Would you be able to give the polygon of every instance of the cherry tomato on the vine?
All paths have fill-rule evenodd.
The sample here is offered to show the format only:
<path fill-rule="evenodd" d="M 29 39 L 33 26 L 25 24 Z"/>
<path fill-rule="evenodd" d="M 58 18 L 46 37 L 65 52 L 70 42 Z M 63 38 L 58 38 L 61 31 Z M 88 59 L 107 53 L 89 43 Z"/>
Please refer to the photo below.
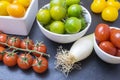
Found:
<path fill-rule="evenodd" d="M 18 56 L 17 54 L 12 52 L 10 52 L 6 53 L 3 57 L 3 60 L 4 64 L 11 67 L 11 66 L 15 66 L 17 64 L 17 60 Z"/>
<path fill-rule="evenodd" d="M 96 40 L 100 41 L 98 42 L 109 40 L 110 32 L 110 30 L 109 25 L 102 23 L 100 24 L 99 24 L 96 26 L 95 33 Z"/>
<path fill-rule="evenodd" d="M 23 39 L 21 42 L 20 47 L 23 49 L 30 49 L 31 50 L 34 44 L 34 42 L 32 40 L 27 38 L 28 39 Z"/>
<path fill-rule="evenodd" d="M 24 53 L 20 54 L 20 55 L 17 60 L 17 62 L 18 66 L 22 69 L 29 69 L 32 65 L 33 59 L 31 55 L 30 54 L 26 54 L 25 52 L 25 54 Z"/>
<path fill-rule="evenodd" d="M 0 61 L 4 60 L 3 59 L 3 54 L 4 56 L 3 51 L 6 49 L 4 47 L 0 46 Z"/>
<path fill-rule="evenodd" d="M 41 43 L 38 43 L 34 45 L 32 49 L 33 50 L 37 50 L 35 51 L 46 53 L 47 52 L 47 48 L 45 44 Z M 37 53 L 34 53 L 32 54 L 38 57 L 41 55 Z"/>
<path fill-rule="evenodd" d="M 99 46 L 102 50 L 109 54 L 114 55 L 116 55 L 117 50 L 113 44 L 109 41 L 104 41 L 100 43 Z"/>
<path fill-rule="evenodd" d="M 47 59 L 43 57 L 39 57 L 39 58 L 34 59 L 32 69 L 33 67 L 33 70 L 37 73 L 41 73 L 45 72 L 48 68 L 48 60 Z"/>
<path fill-rule="evenodd" d="M 18 49 L 20 46 L 21 41 L 19 37 L 11 37 L 9 38 L 7 44 L 8 42 L 8 45 L 17 47 Z"/>
<path fill-rule="evenodd" d="M 8 36 L 7 34 L 1 33 L 0 36 L 0 42 L 5 43 L 6 43 Z M 1 46 L 3 46 L 2 44 Z"/>

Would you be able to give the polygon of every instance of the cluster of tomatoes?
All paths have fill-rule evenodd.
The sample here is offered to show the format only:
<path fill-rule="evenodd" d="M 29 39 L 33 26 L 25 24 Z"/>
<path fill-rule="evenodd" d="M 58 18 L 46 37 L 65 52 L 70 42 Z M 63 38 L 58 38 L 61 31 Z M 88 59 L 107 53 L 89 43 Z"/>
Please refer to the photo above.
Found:
<path fill-rule="evenodd" d="M 47 51 L 47 48 L 45 44 L 41 42 L 37 42 L 35 45 L 34 43 L 31 39 L 27 38 L 22 39 L 16 36 L 10 36 L 6 34 L 1 32 L 0 35 L 0 61 L 4 61 L 2 62 L 7 66 L 11 67 L 17 65 L 18 65 L 18 67 L 24 70 L 26 70 L 32 67 L 34 71 L 38 73 L 42 73 L 46 71 L 48 68 L 48 60 L 43 56 L 41 55 L 45 55 Z M 44 54 L 39 54 L 42 53 Z"/>
<path fill-rule="evenodd" d="M 98 42 L 99 47 L 104 51 L 109 54 L 110 54 L 114 56 L 119 56 L 120 58 L 120 29 L 118 28 L 113 27 L 109 27 L 109 25 L 101 23 L 102 24 L 98 24 L 96 27 L 95 32 L 95 37 Z"/>
<path fill-rule="evenodd" d="M 112 22 L 116 20 L 117 20 L 117 19 L 119 15 L 117 14 L 120 12 L 118 12 L 120 8 L 120 2 L 117 0 L 106 0 L 108 1 L 104 0 L 94 0 L 91 5 L 91 10 L 95 13 L 101 13 L 101 16 L 103 20 Z"/>
<path fill-rule="evenodd" d="M 31 2 L 31 0 L 0 0 L 0 15 L 3 16 L 11 16 L 19 18 L 19 17 L 23 17 L 25 14 L 25 13 Z"/>

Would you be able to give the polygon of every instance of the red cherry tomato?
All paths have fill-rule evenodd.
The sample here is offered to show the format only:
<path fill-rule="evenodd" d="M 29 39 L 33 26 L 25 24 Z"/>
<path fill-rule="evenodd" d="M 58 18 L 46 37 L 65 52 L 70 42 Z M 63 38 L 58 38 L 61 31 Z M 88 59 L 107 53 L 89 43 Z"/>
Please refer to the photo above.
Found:
<path fill-rule="evenodd" d="M 8 45 L 17 47 L 18 49 L 20 46 L 21 41 L 19 37 L 10 37 L 8 40 Z"/>
<path fill-rule="evenodd" d="M 32 50 L 37 50 L 35 51 L 46 53 L 47 52 L 47 48 L 45 44 L 41 43 L 37 43 L 37 44 L 33 46 Z M 41 55 L 37 53 L 34 53 L 32 54 L 38 57 Z"/>
<path fill-rule="evenodd" d="M 104 41 L 100 43 L 99 46 L 102 50 L 109 54 L 114 55 L 115 55 L 117 51 L 113 44 L 109 41 Z"/>
<path fill-rule="evenodd" d="M 20 54 L 20 55 L 17 60 L 17 62 L 18 66 L 22 69 L 29 69 L 32 65 L 33 59 L 31 55 L 29 54 Z"/>
<path fill-rule="evenodd" d="M 4 47 L 0 46 L 0 61 L 4 60 L 3 59 L 3 51 L 6 49 Z"/>
<path fill-rule="evenodd" d="M 110 36 L 110 41 L 118 48 L 120 48 L 120 30 L 116 29 L 116 31 L 114 28 L 114 31 L 111 31 Z"/>
<path fill-rule="evenodd" d="M 8 35 L 3 33 L 1 33 L 0 36 L 0 42 L 1 42 L 5 43 L 7 40 Z"/>
<path fill-rule="evenodd" d="M 42 73 L 46 71 L 48 68 L 48 63 L 47 59 L 43 57 L 39 57 L 39 58 L 34 59 L 32 68 L 33 68 L 34 71 L 38 73 Z"/>
<path fill-rule="evenodd" d="M 97 41 L 100 42 L 104 41 L 109 40 L 110 30 L 109 25 L 101 23 L 102 24 L 98 24 L 95 30 L 95 36 Z"/>
<path fill-rule="evenodd" d="M 1 33 L 0 36 L 0 42 L 5 43 L 7 42 L 8 35 L 3 33 Z M 0 44 L 0 46 L 4 46 L 5 45 Z"/>
<path fill-rule="evenodd" d="M 30 39 L 23 39 L 21 42 L 20 47 L 23 49 L 30 49 L 31 50 L 34 44 L 32 40 Z"/>
<path fill-rule="evenodd" d="M 117 56 L 119 56 L 120 58 L 120 49 L 117 49 L 116 57 Z"/>
<path fill-rule="evenodd" d="M 18 56 L 16 53 L 9 52 L 5 54 L 3 58 L 3 60 L 4 64 L 11 67 L 11 66 L 15 66 L 17 64 L 17 60 Z"/>

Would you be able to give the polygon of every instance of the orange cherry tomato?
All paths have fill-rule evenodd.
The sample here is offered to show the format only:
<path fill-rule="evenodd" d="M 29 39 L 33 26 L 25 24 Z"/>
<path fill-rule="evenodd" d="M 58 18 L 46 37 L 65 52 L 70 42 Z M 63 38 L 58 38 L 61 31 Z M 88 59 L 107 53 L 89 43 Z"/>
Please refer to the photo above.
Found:
<path fill-rule="evenodd" d="M 9 15 L 15 17 L 19 18 L 24 16 L 25 14 L 25 9 L 22 5 L 18 4 L 11 4 L 7 7 L 7 11 Z"/>

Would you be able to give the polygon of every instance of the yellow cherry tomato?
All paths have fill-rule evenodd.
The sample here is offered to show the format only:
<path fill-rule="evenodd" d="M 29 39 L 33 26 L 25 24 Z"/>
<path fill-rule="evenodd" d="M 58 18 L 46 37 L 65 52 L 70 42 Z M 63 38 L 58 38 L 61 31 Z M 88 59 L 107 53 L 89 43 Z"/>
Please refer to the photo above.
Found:
<path fill-rule="evenodd" d="M 0 1 L 0 16 L 7 16 L 8 15 L 7 8 L 8 7 L 10 3 L 6 1 Z"/>
<path fill-rule="evenodd" d="M 120 2 L 116 0 L 108 0 L 107 2 L 107 6 L 112 6 L 119 10 L 120 8 Z"/>
<path fill-rule="evenodd" d="M 106 1 L 104 0 L 94 0 L 91 5 L 90 7 L 93 12 L 96 13 L 101 13 L 106 6 Z"/>
<path fill-rule="evenodd" d="M 103 20 L 112 22 L 116 20 L 117 20 L 118 16 L 118 10 L 114 7 L 109 6 L 107 7 L 103 10 L 101 15 Z"/>
<path fill-rule="evenodd" d="M 15 17 L 19 18 L 24 16 L 25 14 L 25 9 L 22 5 L 18 4 L 11 4 L 7 7 L 7 11 L 9 15 Z"/>

